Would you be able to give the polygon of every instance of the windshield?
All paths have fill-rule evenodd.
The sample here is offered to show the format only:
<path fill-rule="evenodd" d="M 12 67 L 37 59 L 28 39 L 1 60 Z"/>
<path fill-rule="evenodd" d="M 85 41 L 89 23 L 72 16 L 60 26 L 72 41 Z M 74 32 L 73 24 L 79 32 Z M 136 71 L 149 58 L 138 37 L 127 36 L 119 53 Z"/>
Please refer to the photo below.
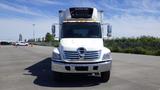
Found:
<path fill-rule="evenodd" d="M 99 23 L 94 23 L 96 22 L 92 23 L 87 23 L 89 22 L 85 23 L 76 22 L 78 23 L 73 22 L 75 23 L 63 23 L 62 28 L 62 38 L 101 38 L 101 28 Z"/>

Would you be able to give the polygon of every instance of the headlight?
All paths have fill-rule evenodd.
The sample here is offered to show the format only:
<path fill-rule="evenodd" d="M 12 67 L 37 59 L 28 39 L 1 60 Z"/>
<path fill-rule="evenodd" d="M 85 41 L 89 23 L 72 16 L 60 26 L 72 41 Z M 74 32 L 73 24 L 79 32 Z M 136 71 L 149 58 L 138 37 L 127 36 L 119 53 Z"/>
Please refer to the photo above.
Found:
<path fill-rule="evenodd" d="M 112 59 L 111 58 L 111 53 L 105 53 L 103 56 L 102 60 Z"/>
<path fill-rule="evenodd" d="M 54 53 L 53 51 L 52 56 L 52 58 L 56 60 L 61 60 L 61 58 L 60 54 Z"/>

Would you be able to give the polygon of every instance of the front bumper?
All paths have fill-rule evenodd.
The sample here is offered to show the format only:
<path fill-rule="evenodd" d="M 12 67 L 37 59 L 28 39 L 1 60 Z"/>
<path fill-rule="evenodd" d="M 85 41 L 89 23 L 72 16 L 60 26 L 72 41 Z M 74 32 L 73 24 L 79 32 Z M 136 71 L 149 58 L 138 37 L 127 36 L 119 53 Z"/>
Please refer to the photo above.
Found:
<path fill-rule="evenodd" d="M 59 62 L 52 60 L 51 65 L 52 65 L 51 68 L 52 71 L 60 72 L 65 73 L 97 73 L 102 72 L 109 71 L 111 70 L 112 62 L 111 60 L 101 62 L 91 63 L 78 63 L 64 62 Z"/>

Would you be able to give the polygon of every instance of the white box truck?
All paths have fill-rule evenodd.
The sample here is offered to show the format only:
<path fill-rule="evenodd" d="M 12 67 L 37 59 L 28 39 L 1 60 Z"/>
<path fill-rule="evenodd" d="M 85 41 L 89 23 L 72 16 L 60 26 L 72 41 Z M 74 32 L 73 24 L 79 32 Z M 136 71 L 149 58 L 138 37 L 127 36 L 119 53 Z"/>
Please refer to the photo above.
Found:
<path fill-rule="evenodd" d="M 103 17 L 103 11 L 99 11 L 95 8 L 85 7 L 74 7 L 64 10 L 60 10 L 59 13 L 59 40 L 60 42 L 59 47 L 55 48 L 54 49 L 52 53 L 51 62 L 51 69 L 54 73 L 54 77 L 57 78 L 63 74 L 66 73 L 89 74 L 95 74 L 93 73 L 99 74 L 102 80 L 104 81 L 108 81 L 110 77 L 111 68 L 112 64 L 111 52 L 108 48 L 104 47 L 103 39 L 111 36 L 111 26 L 108 24 L 104 24 L 107 25 L 107 29 L 104 28 Z M 53 24 L 53 28 L 52 32 L 55 33 L 55 27 Z M 107 32 L 106 34 L 104 33 Z"/>

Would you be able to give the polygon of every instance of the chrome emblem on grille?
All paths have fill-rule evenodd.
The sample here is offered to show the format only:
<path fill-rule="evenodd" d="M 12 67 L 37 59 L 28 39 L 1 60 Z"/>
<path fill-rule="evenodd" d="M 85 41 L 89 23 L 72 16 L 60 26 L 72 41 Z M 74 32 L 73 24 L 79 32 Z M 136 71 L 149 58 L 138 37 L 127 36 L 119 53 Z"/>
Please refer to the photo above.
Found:
<path fill-rule="evenodd" d="M 86 51 L 86 49 L 82 47 L 81 47 L 77 49 L 78 55 L 79 53 L 79 58 L 82 59 L 84 59 Z"/>

